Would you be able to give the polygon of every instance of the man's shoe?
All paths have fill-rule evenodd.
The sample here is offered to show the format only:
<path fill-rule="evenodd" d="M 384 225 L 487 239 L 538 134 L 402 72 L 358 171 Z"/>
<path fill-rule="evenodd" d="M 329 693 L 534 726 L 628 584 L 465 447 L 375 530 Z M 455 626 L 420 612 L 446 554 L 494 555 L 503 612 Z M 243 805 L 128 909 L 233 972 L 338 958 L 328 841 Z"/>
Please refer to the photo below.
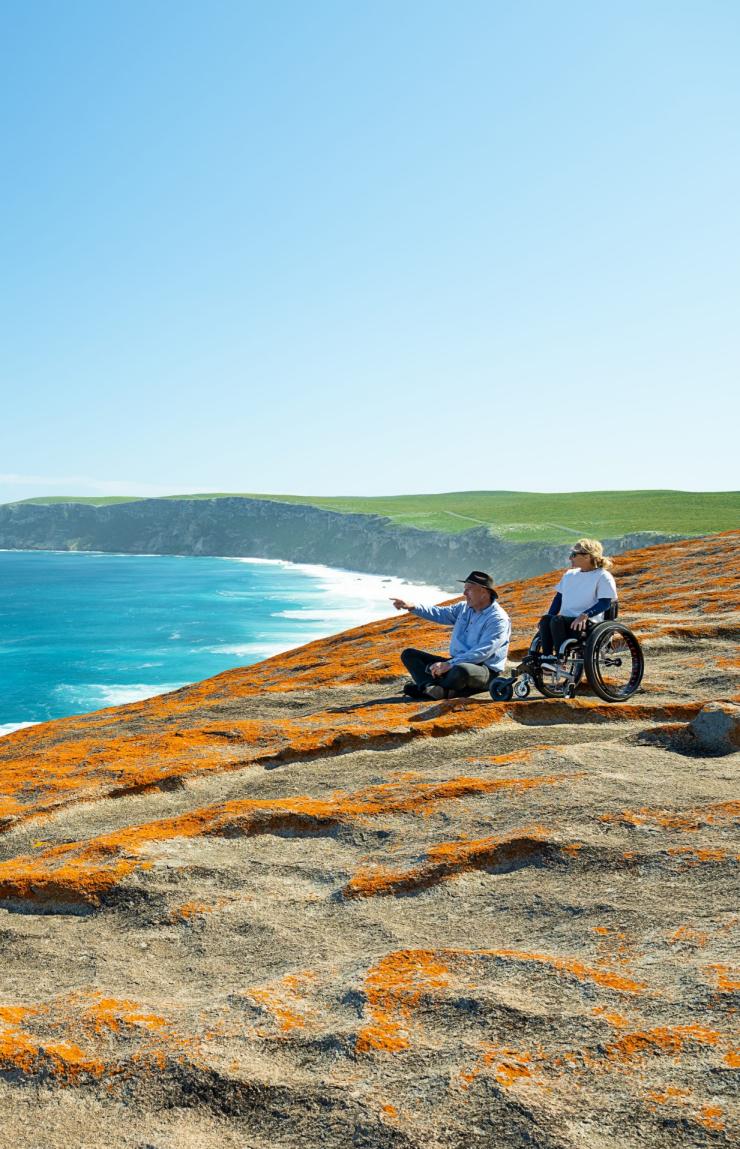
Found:
<path fill-rule="evenodd" d="M 405 683 L 402 692 L 404 696 L 416 700 L 420 700 L 426 698 L 426 693 L 424 689 L 411 680 L 410 682 Z"/>
<path fill-rule="evenodd" d="M 447 693 L 443 687 L 439 685 L 431 685 L 426 688 L 425 693 L 426 697 L 438 701 L 445 699 L 447 697 Z"/>

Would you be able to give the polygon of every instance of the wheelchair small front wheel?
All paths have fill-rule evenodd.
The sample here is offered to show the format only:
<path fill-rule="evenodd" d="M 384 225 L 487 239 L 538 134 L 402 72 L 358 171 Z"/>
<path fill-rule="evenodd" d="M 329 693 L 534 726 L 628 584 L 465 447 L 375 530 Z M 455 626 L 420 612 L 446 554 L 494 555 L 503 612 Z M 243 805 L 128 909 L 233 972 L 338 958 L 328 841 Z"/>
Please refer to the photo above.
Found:
<path fill-rule="evenodd" d="M 519 679 L 513 688 L 513 694 L 516 699 L 520 700 L 524 700 L 530 696 L 530 686 L 528 681 L 524 678 L 523 679 Z"/>
<path fill-rule="evenodd" d="M 644 657 L 636 636 L 624 626 L 615 622 L 604 622 L 594 628 L 587 641 L 584 656 L 584 666 L 587 680 L 597 695 L 606 701 L 613 702 L 623 701 L 632 696 L 638 688 L 642 680 L 644 669 Z"/>

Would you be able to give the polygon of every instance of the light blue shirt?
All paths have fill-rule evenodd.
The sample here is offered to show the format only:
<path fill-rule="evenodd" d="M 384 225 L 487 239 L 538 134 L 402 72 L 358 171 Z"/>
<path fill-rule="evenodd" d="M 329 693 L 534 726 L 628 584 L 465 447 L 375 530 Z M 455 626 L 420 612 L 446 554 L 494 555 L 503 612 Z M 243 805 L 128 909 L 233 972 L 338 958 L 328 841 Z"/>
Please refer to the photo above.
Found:
<path fill-rule="evenodd" d="M 415 607 L 412 612 L 418 617 L 440 624 L 453 626 L 450 642 L 450 661 L 455 665 L 462 663 L 482 664 L 497 672 L 504 671 L 511 634 L 511 623 L 508 615 L 496 601 L 482 611 L 475 611 L 464 601 L 451 606 L 429 607 Z"/>

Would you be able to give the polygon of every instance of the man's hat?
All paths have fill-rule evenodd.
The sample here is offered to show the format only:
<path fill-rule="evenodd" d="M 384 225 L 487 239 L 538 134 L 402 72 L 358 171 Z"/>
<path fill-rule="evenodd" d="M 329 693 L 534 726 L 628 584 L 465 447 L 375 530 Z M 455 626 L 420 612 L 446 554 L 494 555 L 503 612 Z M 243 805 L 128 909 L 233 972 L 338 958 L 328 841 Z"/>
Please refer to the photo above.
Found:
<path fill-rule="evenodd" d="M 486 588 L 497 598 L 497 594 L 492 577 L 484 571 L 474 570 L 463 580 L 456 580 L 465 583 L 472 583 Z"/>

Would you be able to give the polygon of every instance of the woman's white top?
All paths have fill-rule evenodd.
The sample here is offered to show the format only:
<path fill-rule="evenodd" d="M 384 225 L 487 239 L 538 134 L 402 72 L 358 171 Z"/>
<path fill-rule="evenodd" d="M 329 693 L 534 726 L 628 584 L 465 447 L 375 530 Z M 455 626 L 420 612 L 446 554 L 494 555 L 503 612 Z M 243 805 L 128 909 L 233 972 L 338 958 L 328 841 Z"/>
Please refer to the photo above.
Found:
<path fill-rule="evenodd" d="M 584 572 L 573 568 L 565 571 L 555 590 L 561 594 L 562 598 L 559 614 L 570 617 L 576 617 L 591 607 L 601 598 L 607 598 L 613 601 L 618 598 L 615 581 L 611 573 L 602 568 L 598 568 Z M 603 614 L 591 617 L 596 622 L 603 620 Z"/>

